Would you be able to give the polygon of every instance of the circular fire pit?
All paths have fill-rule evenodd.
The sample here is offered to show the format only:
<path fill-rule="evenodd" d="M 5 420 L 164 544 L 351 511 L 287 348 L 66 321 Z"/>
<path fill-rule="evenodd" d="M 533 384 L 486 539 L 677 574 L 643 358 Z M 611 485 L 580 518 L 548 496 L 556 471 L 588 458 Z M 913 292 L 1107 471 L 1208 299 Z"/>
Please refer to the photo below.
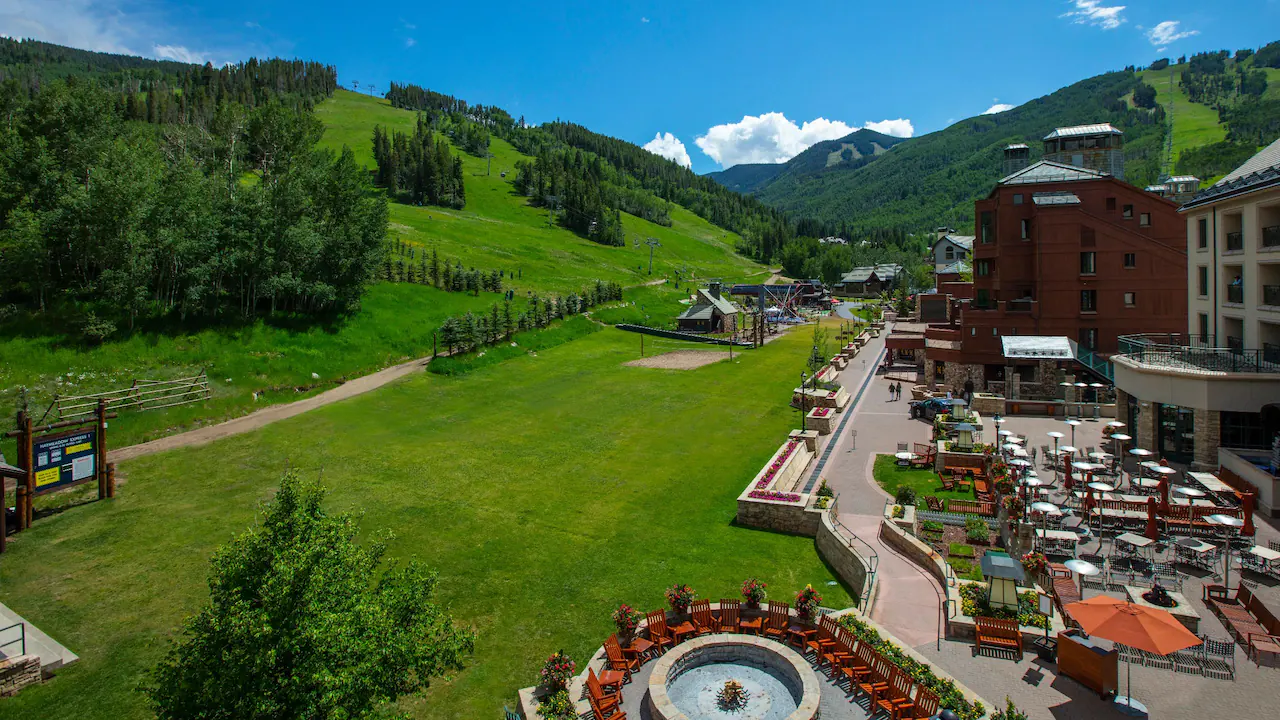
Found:
<path fill-rule="evenodd" d="M 1178 601 L 1174 598 L 1157 583 L 1152 589 L 1142 593 L 1141 596 L 1143 600 L 1152 605 L 1163 608 L 1173 608 L 1178 606 Z"/>
<path fill-rule="evenodd" d="M 731 634 L 713 634 L 688 641 L 677 646 L 657 661 L 649 679 L 649 708 L 655 720 L 811 720 L 818 717 L 821 686 L 813 670 L 803 657 L 785 645 L 763 638 Z M 726 685 L 731 681 L 740 685 L 745 701 L 740 705 L 727 705 L 722 701 Z"/>

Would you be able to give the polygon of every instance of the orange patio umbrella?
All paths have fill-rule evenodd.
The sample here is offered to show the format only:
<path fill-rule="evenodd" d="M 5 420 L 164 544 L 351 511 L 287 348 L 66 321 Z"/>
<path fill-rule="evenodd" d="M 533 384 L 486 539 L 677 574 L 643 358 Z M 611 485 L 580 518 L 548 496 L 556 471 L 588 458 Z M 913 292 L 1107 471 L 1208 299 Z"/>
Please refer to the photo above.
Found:
<path fill-rule="evenodd" d="M 1077 622 L 1086 633 L 1144 651 L 1163 656 L 1200 644 L 1202 639 L 1192 633 L 1167 611 L 1134 604 L 1128 601 L 1104 595 L 1100 595 L 1082 601 L 1069 604 L 1064 608 L 1065 612 Z M 1131 698 L 1129 665 L 1126 661 L 1126 687 L 1130 696 L 1117 696 L 1114 701 L 1122 711 L 1138 711 L 1146 715 L 1146 707 Z"/>

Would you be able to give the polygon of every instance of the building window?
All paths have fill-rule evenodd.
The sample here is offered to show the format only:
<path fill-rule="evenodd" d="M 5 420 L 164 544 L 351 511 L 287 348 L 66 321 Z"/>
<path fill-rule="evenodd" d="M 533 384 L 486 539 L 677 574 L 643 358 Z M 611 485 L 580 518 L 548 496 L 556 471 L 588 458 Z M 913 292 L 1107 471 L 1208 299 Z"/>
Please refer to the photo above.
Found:
<path fill-rule="evenodd" d="M 1013 205 L 1023 205 L 1023 194 L 1013 194 Z"/>
<path fill-rule="evenodd" d="M 1096 252 L 1090 251 L 1080 253 L 1080 273 L 1086 275 L 1091 275 L 1096 274 Z"/>
<path fill-rule="evenodd" d="M 1134 212 L 1134 206 L 1130 204 L 1123 205 L 1123 212 L 1122 214 L 1124 219 L 1132 219 Z"/>
<path fill-rule="evenodd" d="M 1136 268 L 1136 253 L 1125 253 L 1123 257 L 1123 263 L 1125 268 Z"/>
<path fill-rule="evenodd" d="M 1208 298 L 1208 291 L 1209 279 L 1207 266 L 1198 266 L 1198 296 L 1204 298 Z"/>
<path fill-rule="evenodd" d="M 1220 415 L 1220 445 L 1224 447 L 1252 449 L 1270 449 L 1270 443 L 1275 434 L 1275 427 L 1270 427 L 1261 413 L 1222 411 Z"/>
<path fill-rule="evenodd" d="M 1198 316 L 1199 334 L 1202 340 L 1206 339 L 1209 335 L 1209 319 L 1208 315 L 1204 313 L 1200 313 Z"/>
<path fill-rule="evenodd" d="M 1097 308 L 1097 290 L 1081 290 L 1080 308 L 1081 312 L 1096 312 Z"/>
<path fill-rule="evenodd" d="M 1140 226 L 1145 227 L 1149 227 L 1151 224 L 1151 220 L 1150 213 L 1141 213 L 1139 217 L 1140 222 Z"/>
<path fill-rule="evenodd" d="M 945 259 L 950 260 L 954 259 L 954 248 L 950 246 L 946 246 L 944 253 Z"/>
<path fill-rule="evenodd" d="M 1022 219 L 1020 222 L 1020 235 L 1021 239 L 1030 239 L 1031 223 L 1030 219 Z"/>
<path fill-rule="evenodd" d="M 992 305 L 989 295 L 989 290 L 984 288 L 976 290 L 973 306 L 977 309 L 990 309 Z"/>
<path fill-rule="evenodd" d="M 1105 204 L 1107 212 L 1115 212 L 1117 203 L 1115 197 L 1108 197 Z"/>
<path fill-rule="evenodd" d="M 981 242 L 985 244 L 993 242 L 993 217 L 991 211 L 985 211 L 980 214 L 980 228 Z"/>
<path fill-rule="evenodd" d="M 1208 245 L 1208 222 L 1207 218 L 1200 218 L 1197 223 L 1198 227 L 1198 249 L 1206 249 Z"/>
<path fill-rule="evenodd" d="M 981 259 L 976 261 L 975 266 L 975 273 L 977 276 L 984 277 L 990 275 L 991 271 L 992 263 L 989 259 Z"/>
<path fill-rule="evenodd" d="M 1124 292 L 1124 303 L 1126 307 L 1136 307 L 1136 292 Z"/>
<path fill-rule="evenodd" d="M 1080 328 L 1078 335 L 1078 343 L 1087 349 L 1092 350 L 1097 350 L 1098 332 L 1097 328 Z"/>

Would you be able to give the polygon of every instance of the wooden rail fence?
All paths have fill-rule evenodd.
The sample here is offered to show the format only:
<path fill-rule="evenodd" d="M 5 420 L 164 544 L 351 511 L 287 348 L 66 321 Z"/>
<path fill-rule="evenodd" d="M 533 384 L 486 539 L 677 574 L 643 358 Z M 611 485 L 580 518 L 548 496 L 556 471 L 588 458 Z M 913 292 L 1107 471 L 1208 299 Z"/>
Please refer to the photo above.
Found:
<path fill-rule="evenodd" d="M 59 420 L 73 419 L 94 414 L 99 400 L 106 400 L 112 410 L 132 409 L 150 410 L 187 404 L 210 398 L 211 392 L 206 372 L 202 370 L 198 375 L 171 380 L 135 380 L 130 387 L 84 395 L 56 397 L 54 402 Z"/>

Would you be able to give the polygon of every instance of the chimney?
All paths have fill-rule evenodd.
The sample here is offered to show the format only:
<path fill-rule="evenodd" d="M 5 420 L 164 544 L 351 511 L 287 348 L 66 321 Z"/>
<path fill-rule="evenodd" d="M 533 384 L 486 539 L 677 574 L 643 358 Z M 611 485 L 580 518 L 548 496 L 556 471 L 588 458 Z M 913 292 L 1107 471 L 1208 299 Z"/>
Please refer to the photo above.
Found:
<path fill-rule="evenodd" d="M 709 285 L 708 291 L 711 296 L 716 299 L 720 299 L 721 295 L 721 282 L 717 281 L 711 281 Z"/>
<path fill-rule="evenodd" d="M 1029 166 L 1030 162 L 1030 151 L 1029 146 L 1023 143 L 1014 143 L 1006 146 L 1003 151 L 1003 176 L 1007 177 Z"/>
<path fill-rule="evenodd" d="M 935 241 L 940 240 L 947 235 L 955 232 L 955 230 L 946 226 L 942 226 L 935 229 Z"/>

